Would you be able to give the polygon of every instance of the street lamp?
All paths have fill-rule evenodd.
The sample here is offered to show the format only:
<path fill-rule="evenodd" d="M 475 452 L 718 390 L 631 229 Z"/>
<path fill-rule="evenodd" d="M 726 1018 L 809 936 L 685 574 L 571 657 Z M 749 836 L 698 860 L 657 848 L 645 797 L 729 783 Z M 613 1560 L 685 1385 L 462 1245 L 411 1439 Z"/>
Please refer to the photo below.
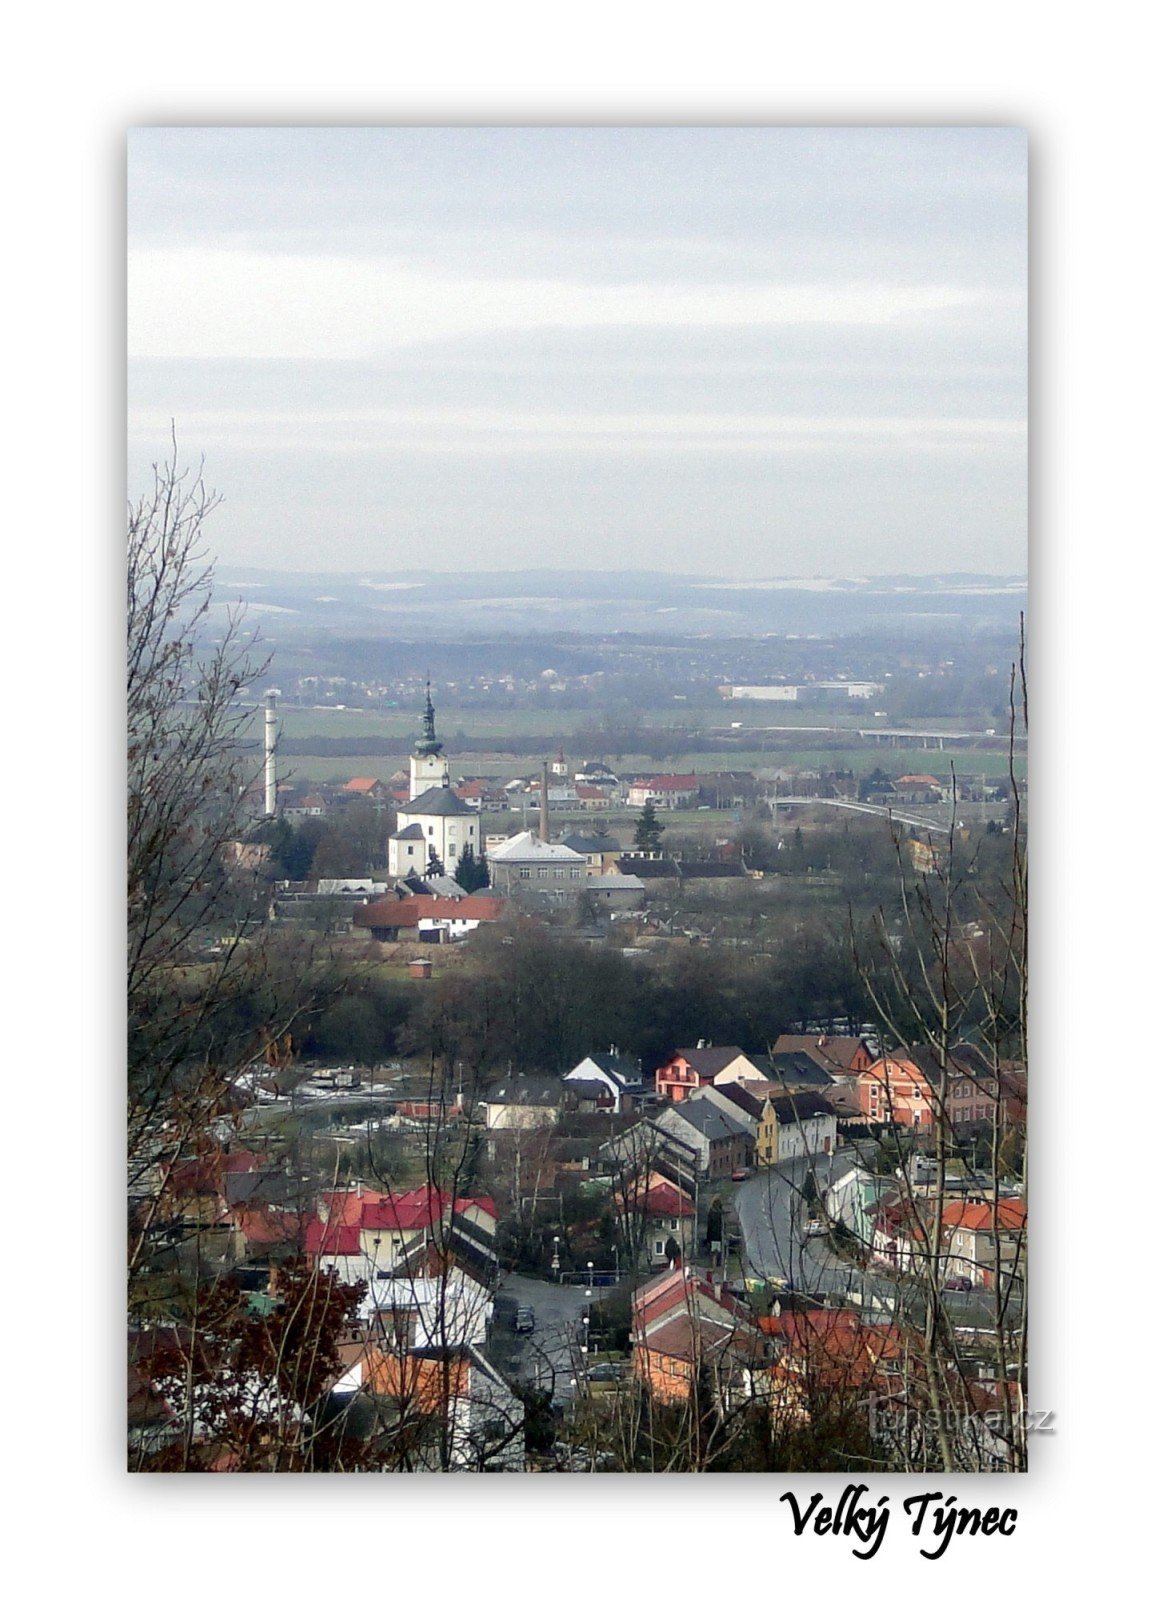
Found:
<path fill-rule="evenodd" d="M 560 1279 L 560 1258 L 559 1253 L 560 1237 L 555 1235 L 553 1238 L 553 1254 L 551 1262 L 551 1268 L 559 1281 Z"/>

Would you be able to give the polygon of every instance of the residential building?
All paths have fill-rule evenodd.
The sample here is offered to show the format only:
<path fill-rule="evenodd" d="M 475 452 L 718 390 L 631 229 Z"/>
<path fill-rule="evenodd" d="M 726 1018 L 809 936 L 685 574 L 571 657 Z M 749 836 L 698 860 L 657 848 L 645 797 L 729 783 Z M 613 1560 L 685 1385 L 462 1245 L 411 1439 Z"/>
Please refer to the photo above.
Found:
<path fill-rule="evenodd" d="M 934 1125 L 936 1097 L 928 1080 L 917 1064 L 907 1056 L 883 1056 L 858 1076 L 859 1107 L 870 1122 L 896 1124 L 907 1127 L 930 1129 Z"/>
<path fill-rule="evenodd" d="M 678 1048 L 658 1069 L 655 1078 L 655 1091 L 676 1102 L 685 1100 L 693 1090 L 709 1084 L 719 1085 L 730 1082 L 767 1081 L 768 1073 L 756 1064 L 753 1058 L 736 1046 L 711 1046 L 700 1040 L 698 1046 Z"/>
<path fill-rule="evenodd" d="M 758 1165 L 767 1166 L 804 1156 L 812 1157 L 831 1154 L 837 1146 L 837 1122 L 835 1110 L 822 1096 L 809 1089 L 773 1091 L 766 1096 L 757 1129 L 756 1142 Z"/>
<path fill-rule="evenodd" d="M 735 1171 L 753 1164 L 755 1145 L 748 1118 L 743 1118 L 736 1112 L 705 1101 L 692 1099 L 681 1101 L 662 1110 L 654 1120 L 655 1125 L 672 1133 L 695 1150 L 698 1176 L 709 1179 L 729 1176 Z"/>

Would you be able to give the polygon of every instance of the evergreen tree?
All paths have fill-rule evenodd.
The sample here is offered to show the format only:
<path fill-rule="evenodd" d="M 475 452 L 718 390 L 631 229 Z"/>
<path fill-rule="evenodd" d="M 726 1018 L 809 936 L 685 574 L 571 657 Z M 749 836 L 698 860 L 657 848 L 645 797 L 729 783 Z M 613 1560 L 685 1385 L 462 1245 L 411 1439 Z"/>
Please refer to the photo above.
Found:
<path fill-rule="evenodd" d="M 634 844 L 635 850 L 645 852 L 656 852 L 661 850 L 660 839 L 665 830 L 664 825 L 658 821 L 653 801 L 647 799 L 635 829 Z"/>
<path fill-rule="evenodd" d="M 490 881 L 487 863 L 484 853 L 479 858 L 475 856 L 473 846 L 468 844 L 463 849 L 454 875 L 456 880 L 467 893 L 473 893 L 490 886 Z"/>
<path fill-rule="evenodd" d="M 435 847 L 431 846 L 429 852 L 427 865 L 425 871 L 426 878 L 444 876 L 444 868 L 437 854 Z"/>

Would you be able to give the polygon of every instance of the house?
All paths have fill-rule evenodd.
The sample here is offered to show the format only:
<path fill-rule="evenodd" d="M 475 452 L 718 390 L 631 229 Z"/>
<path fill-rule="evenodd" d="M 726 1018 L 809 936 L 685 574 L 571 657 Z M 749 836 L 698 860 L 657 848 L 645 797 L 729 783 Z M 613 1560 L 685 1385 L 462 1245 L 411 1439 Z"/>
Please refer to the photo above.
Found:
<path fill-rule="evenodd" d="M 596 1085 L 601 1091 L 597 1108 L 617 1114 L 628 1107 L 622 1102 L 632 1103 L 641 1098 L 644 1088 L 638 1063 L 632 1058 L 620 1056 L 615 1050 L 587 1055 L 564 1077 L 563 1082 L 569 1085 Z"/>
<path fill-rule="evenodd" d="M 993 1203 L 989 1201 L 952 1200 L 944 1206 L 942 1220 L 948 1273 L 967 1277 L 974 1285 L 1005 1290 L 1014 1281 L 1022 1281 L 1025 1276 L 1027 1207 L 1023 1199 L 1005 1198 Z"/>
<path fill-rule="evenodd" d="M 588 878 L 585 887 L 587 898 L 592 904 L 605 906 L 613 913 L 638 909 L 645 904 L 646 889 L 644 881 L 635 875 L 605 872 L 601 875 Z"/>
<path fill-rule="evenodd" d="M 809 1089 L 773 1091 L 766 1096 L 757 1129 L 756 1142 L 758 1165 L 767 1166 L 805 1156 L 812 1157 L 832 1153 L 837 1146 L 837 1120 L 834 1108 L 820 1095 Z"/>
<path fill-rule="evenodd" d="M 698 1176 L 710 1179 L 729 1176 L 736 1170 L 751 1166 L 754 1158 L 754 1139 L 749 1129 L 749 1118 L 740 1119 L 739 1114 L 703 1100 L 687 1100 L 666 1107 L 654 1120 L 655 1125 L 672 1133 L 695 1151 Z"/>
<path fill-rule="evenodd" d="M 658 1069 L 655 1078 L 655 1091 L 676 1102 L 686 1099 L 693 1090 L 707 1085 L 750 1080 L 767 1080 L 768 1074 L 748 1055 L 737 1046 L 708 1046 L 700 1040 L 697 1047 L 676 1049 Z"/>
<path fill-rule="evenodd" d="M 330 1389 L 334 1402 L 368 1402 L 379 1426 L 405 1441 L 406 1462 L 412 1471 L 524 1471 L 524 1406 L 476 1344 L 466 1344 L 421 1352 L 385 1348 L 368 1338 L 345 1347 L 346 1367 Z"/>
<path fill-rule="evenodd" d="M 930 1129 L 934 1124 L 937 1095 L 919 1066 L 908 1056 L 883 1056 L 858 1076 L 858 1105 L 868 1120 L 875 1123 L 892 1123 L 907 1127 Z"/>
<path fill-rule="evenodd" d="M 285 821 L 292 824 L 315 818 L 323 818 L 328 810 L 328 803 L 322 794 L 314 793 L 290 800 L 281 808 L 281 814 Z"/>
<path fill-rule="evenodd" d="M 755 1136 L 762 1109 L 762 1102 L 746 1091 L 744 1085 L 728 1083 L 718 1086 L 707 1084 L 693 1092 L 683 1104 L 688 1105 L 700 1102 L 710 1104 L 723 1111 L 743 1128 L 752 1140 Z"/>
<path fill-rule="evenodd" d="M 344 784 L 341 791 L 342 795 L 354 800 L 369 800 L 376 801 L 384 798 L 385 785 L 379 779 L 371 777 L 355 777 Z"/>
<path fill-rule="evenodd" d="M 769 1059 L 760 1057 L 756 1058 L 769 1081 L 778 1087 L 790 1089 L 808 1089 L 821 1092 L 833 1086 L 834 1079 L 830 1071 L 816 1060 L 809 1052 L 795 1051 L 775 1051 Z"/>
<path fill-rule="evenodd" d="M 855 1239 L 869 1244 L 873 1241 L 874 1225 L 871 1210 L 893 1186 L 893 1180 L 888 1176 L 880 1175 L 856 1163 L 826 1185 L 823 1194 L 823 1208 L 831 1222 L 842 1224 Z"/>
<path fill-rule="evenodd" d="M 944 1070 L 942 1053 L 929 1046 L 914 1046 L 909 1053 L 936 1094 L 938 1107 L 945 1113 L 953 1135 L 966 1138 L 982 1126 L 1000 1120 L 1004 1128 L 1026 1121 L 1026 1082 L 1019 1063 L 993 1065 L 982 1050 L 962 1042 L 946 1053 Z"/>
<path fill-rule="evenodd" d="M 781 1053 L 805 1053 L 835 1079 L 855 1078 L 873 1062 L 874 1056 L 863 1037 L 845 1037 L 822 1033 L 818 1034 L 781 1034 L 773 1046 L 772 1054 L 775 1058 Z"/>
<path fill-rule="evenodd" d="M 582 855 L 591 874 L 600 874 L 617 871 L 622 849 L 620 842 L 612 836 L 603 832 L 589 833 L 575 832 L 562 837 L 562 845 Z"/>
<path fill-rule="evenodd" d="M 487 1090 L 484 1102 L 487 1131 L 520 1131 L 554 1125 L 559 1121 L 564 1093 L 561 1080 L 543 1075 L 517 1075 L 500 1081 Z"/>
<path fill-rule="evenodd" d="M 630 779 L 626 802 L 629 807 L 644 808 L 647 802 L 652 802 L 656 808 L 683 809 L 696 805 L 700 781 L 695 774 L 653 774 Z"/>
<path fill-rule="evenodd" d="M 770 1342 L 744 1304 L 693 1269 L 682 1268 L 661 1274 L 635 1292 L 632 1303 L 631 1338 L 634 1377 L 659 1401 L 668 1405 L 687 1401 L 704 1381 L 724 1411 L 766 1391 L 774 1357 Z"/>
<path fill-rule="evenodd" d="M 464 937 L 482 924 L 496 921 L 507 908 L 506 903 L 497 897 L 480 894 L 447 897 L 412 894 L 402 898 L 384 898 L 356 908 L 353 917 L 353 928 L 365 930 L 371 939 L 378 942 L 413 941 L 427 943 L 448 943 Z"/>
<path fill-rule="evenodd" d="M 373 1277 L 392 1272 L 410 1252 L 432 1241 L 443 1248 L 459 1247 L 497 1265 L 493 1242 L 497 1220 L 496 1206 L 487 1198 L 460 1197 L 456 1199 L 428 1184 L 414 1190 L 363 1204 L 359 1221 L 362 1254 L 369 1259 Z"/>
<path fill-rule="evenodd" d="M 652 1172 L 615 1186 L 614 1201 L 620 1227 L 625 1238 L 628 1256 L 642 1258 L 654 1268 L 668 1266 L 673 1259 L 686 1259 L 692 1253 L 695 1241 L 696 1206 L 681 1188 Z"/>
<path fill-rule="evenodd" d="M 929 775 L 910 774 L 899 778 L 894 782 L 895 797 L 902 803 L 941 803 L 947 797 L 949 792 L 939 780 Z"/>
<path fill-rule="evenodd" d="M 698 1178 L 698 1150 L 690 1143 L 686 1128 L 660 1126 L 656 1121 L 640 1121 L 598 1148 L 598 1157 L 602 1166 L 617 1176 L 615 1181 L 646 1184 L 651 1174 L 660 1175 L 685 1192 L 696 1194 Z"/>

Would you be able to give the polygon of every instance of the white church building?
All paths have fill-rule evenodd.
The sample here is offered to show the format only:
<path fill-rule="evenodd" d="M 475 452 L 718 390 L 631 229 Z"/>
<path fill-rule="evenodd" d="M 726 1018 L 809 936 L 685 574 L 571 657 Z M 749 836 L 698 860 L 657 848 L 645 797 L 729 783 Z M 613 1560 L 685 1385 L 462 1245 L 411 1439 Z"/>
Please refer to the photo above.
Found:
<path fill-rule="evenodd" d="M 423 728 L 409 762 L 409 800 L 398 808 L 399 829 L 389 840 L 389 875 L 402 878 L 412 871 L 424 876 L 434 855 L 451 878 L 466 847 L 471 845 L 475 857 L 480 857 L 483 848 L 479 813 L 455 794 L 450 786 L 449 764 L 436 734 L 435 715 L 428 683 Z"/>

